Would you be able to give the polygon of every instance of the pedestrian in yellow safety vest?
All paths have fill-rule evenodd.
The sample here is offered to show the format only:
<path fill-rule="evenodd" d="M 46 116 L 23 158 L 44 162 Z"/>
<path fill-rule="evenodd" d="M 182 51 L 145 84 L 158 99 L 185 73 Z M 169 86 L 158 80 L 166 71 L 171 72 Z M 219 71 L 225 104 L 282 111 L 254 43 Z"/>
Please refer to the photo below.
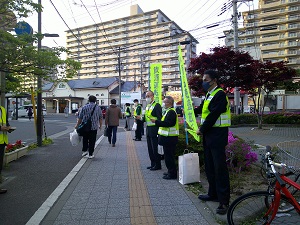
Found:
<path fill-rule="evenodd" d="M 155 170 L 161 170 L 161 157 L 158 153 L 158 130 L 159 126 L 158 126 L 150 120 L 152 119 L 159 120 L 161 120 L 162 116 L 162 110 L 161 105 L 154 100 L 154 94 L 151 90 L 146 93 L 146 99 L 147 105 L 145 111 L 145 115 L 143 119 L 144 123 L 145 121 L 147 126 L 146 128 L 146 132 L 148 151 L 149 156 L 151 163 L 152 164 L 146 168 L 154 171 Z"/>
<path fill-rule="evenodd" d="M 230 106 L 228 98 L 223 90 L 218 85 L 218 73 L 213 70 L 208 70 L 204 72 L 202 85 L 204 90 L 207 92 L 206 97 L 201 106 L 202 107 L 201 126 L 197 132 L 199 135 L 203 135 L 203 141 L 205 165 L 205 170 L 209 185 L 208 194 L 198 196 L 199 199 L 205 201 L 218 201 L 219 205 L 215 212 L 218 214 L 226 214 L 228 208 L 230 196 L 230 186 L 228 169 L 226 163 L 225 148 L 228 143 L 228 128 L 231 124 L 230 115 Z"/>
<path fill-rule="evenodd" d="M 164 100 L 162 105 L 164 113 L 161 120 L 151 119 L 151 120 L 155 125 L 159 126 L 158 135 L 158 144 L 163 146 L 165 163 L 168 170 L 168 172 L 164 174 L 163 179 L 177 179 L 177 172 L 175 160 L 175 154 L 176 146 L 178 142 L 179 130 L 178 117 L 176 112 L 173 107 L 174 103 L 174 99 L 170 96 L 166 96 Z"/>
<path fill-rule="evenodd" d="M 5 147 L 8 143 L 8 137 L 7 133 L 9 132 L 9 133 L 13 131 L 9 124 L 7 115 L 6 111 L 4 107 L 0 106 L 0 175 L 1 175 L 3 164 L 3 160 L 5 152 Z M 0 189 L 0 194 L 3 194 L 7 192 L 7 190 L 5 189 Z"/>

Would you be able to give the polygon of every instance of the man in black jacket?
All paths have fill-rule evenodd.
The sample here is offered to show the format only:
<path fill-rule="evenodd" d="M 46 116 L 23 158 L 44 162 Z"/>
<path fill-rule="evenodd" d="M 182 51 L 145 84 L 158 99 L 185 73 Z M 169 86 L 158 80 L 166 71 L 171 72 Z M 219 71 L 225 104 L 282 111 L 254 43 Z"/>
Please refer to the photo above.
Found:
<path fill-rule="evenodd" d="M 154 94 L 151 90 L 146 93 L 146 100 L 147 104 L 145 112 L 145 116 L 143 117 L 143 121 L 146 122 L 147 127 L 146 130 L 147 143 L 149 156 L 151 163 L 151 165 L 147 167 L 147 169 L 154 170 L 161 170 L 161 158 L 159 154 L 158 153 L 158 128 L 159 128 L 156 124 L 151 121 L 151 119 L 160 120 L 161 120 L 162 116 L 162 109 L 160 104 L 154 101 Z"/>
<path fill-rule="evenodd" d="M 226 214 L 228 208 L 230 195 L 230 188 L 228 168 L 226 163 L 225 148 L 228 143 L 228 128 L 230 125 L 230 105 L 227 97 L 224 91 L 217 85 L 218 77 L 217 72 L 213 70 L 206 70 L 204 73 L 202 86 L 207 93 L 206 97 L 201 106 L 202 108 L 201 125 L 197 133 L 203 136 L 203 142 L 205 161 L 205 170 L 209 185 L 208 195 L 199 195 L 198 199 L 205 201 L 219 201 L 219 206 L 216 210 L 216 213 L 221 214 Z"/>
<path fill-rule="evenodd" d="M 163 107 L 165 110 L 164 114 L 161 120 L 150 119 L 155 125 L 159 126 L 158 134 L 159 134 L 158 140 L 158 144 L 163 146 L 165 162 L 168 172 L 164 174 L 163 179 L 177 179 L 177 172 L 175 160 L 175 156 L 176 144 L 178 143 L 179 129 L 178 118 L 175 110 L 173 107 L 174 103 L 174 99 L 170 96 L 166 96 L 163 102 Z"/>

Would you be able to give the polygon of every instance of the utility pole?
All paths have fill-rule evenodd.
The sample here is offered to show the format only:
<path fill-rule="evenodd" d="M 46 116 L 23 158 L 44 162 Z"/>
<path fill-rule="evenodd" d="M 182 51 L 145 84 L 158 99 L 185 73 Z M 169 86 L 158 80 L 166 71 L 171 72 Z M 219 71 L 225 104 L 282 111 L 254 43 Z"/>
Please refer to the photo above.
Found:
<path fill-rule="evenodd" d="M 38 146 L 42 146 L 42 136 L 43 132 L 42 119 L 42 80 L 41 75 L 38 75 L 37 80 L 37 144 Z M 42 20 L 41 15 L 41 11 L 39 11 L 38 14 L 38 34 L 40 35 L 38 38 L 38 51 L 42 50 L 41 49 L 41 42 L 42 38 L 41 23 Z M 38 0 L 38 4 L 42 5 L 41 4 L 41 0 Z"/>
<path fill-rule="evenodd" d="M 233 21 L 234 39 L 234 50 L 237 51 L 238 51 L 238 17 L 237 4 L 238 0 L 233 0 Z M 240 98 L 240 94 L 239 89 L 240 88 L 236 87 L 234 89 L 234 98 L 235 114 L 238 114 L 239 110 Z"/>
<path fill-rule="evenodd" d="M 1 71 L 0 72 L 0 96 L 1 94 L 0 105 L 4 107 L 5 107 L 5 89 L 6 91 L 5 76 L 6 76 L 5 72 Z"/>
<path fill-rule="evenodd" d="M 118 66 L 119 80 L 119 106 L 121 109 L 121 64 L 120 53 L 121 47 L 119 47 L 118 52 Z"/>
<path fill-rule="evenodd" d="M 141 55 L 140 56 L 141 63 L 140 68 L 141 75 L 140 80 L 140 84 L 141 94 L 141 98 L 142 100 L 143 88 L 143 82 L 142 84 L 143 80 L 143 75 L 142 70 L 143 72 L 144 60 L 143 62 L 144 58 L 144 55 L 143 54 Z"/>

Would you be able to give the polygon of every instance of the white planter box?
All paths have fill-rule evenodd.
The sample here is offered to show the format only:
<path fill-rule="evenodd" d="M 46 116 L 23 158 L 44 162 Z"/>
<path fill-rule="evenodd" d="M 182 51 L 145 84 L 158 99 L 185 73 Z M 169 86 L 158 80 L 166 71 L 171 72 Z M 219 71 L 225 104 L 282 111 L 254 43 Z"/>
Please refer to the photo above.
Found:
<path fill-rule="evenodd" d="M 9 163 L 10 162 L 16 160 L 21 157 L 25 155 L 26 155 L 28 150 L 27 151 L 28 146 L 27 146 L 20 148 L 12 152 L 6 153 L 5 152 L 4 159 L 4 165 Z"/>

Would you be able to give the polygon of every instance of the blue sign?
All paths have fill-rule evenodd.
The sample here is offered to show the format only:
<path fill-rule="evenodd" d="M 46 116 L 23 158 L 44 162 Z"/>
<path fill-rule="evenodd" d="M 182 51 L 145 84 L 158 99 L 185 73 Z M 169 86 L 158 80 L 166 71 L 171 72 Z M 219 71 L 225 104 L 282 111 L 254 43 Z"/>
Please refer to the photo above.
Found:
<path fill-rule="evenodd" d="M 15 32 L 17 35 L 26 34 L 33 34 L 33 28 L 27 23 L 23 21 L 19 22 L 18 22 L 15 28 Z"/>

